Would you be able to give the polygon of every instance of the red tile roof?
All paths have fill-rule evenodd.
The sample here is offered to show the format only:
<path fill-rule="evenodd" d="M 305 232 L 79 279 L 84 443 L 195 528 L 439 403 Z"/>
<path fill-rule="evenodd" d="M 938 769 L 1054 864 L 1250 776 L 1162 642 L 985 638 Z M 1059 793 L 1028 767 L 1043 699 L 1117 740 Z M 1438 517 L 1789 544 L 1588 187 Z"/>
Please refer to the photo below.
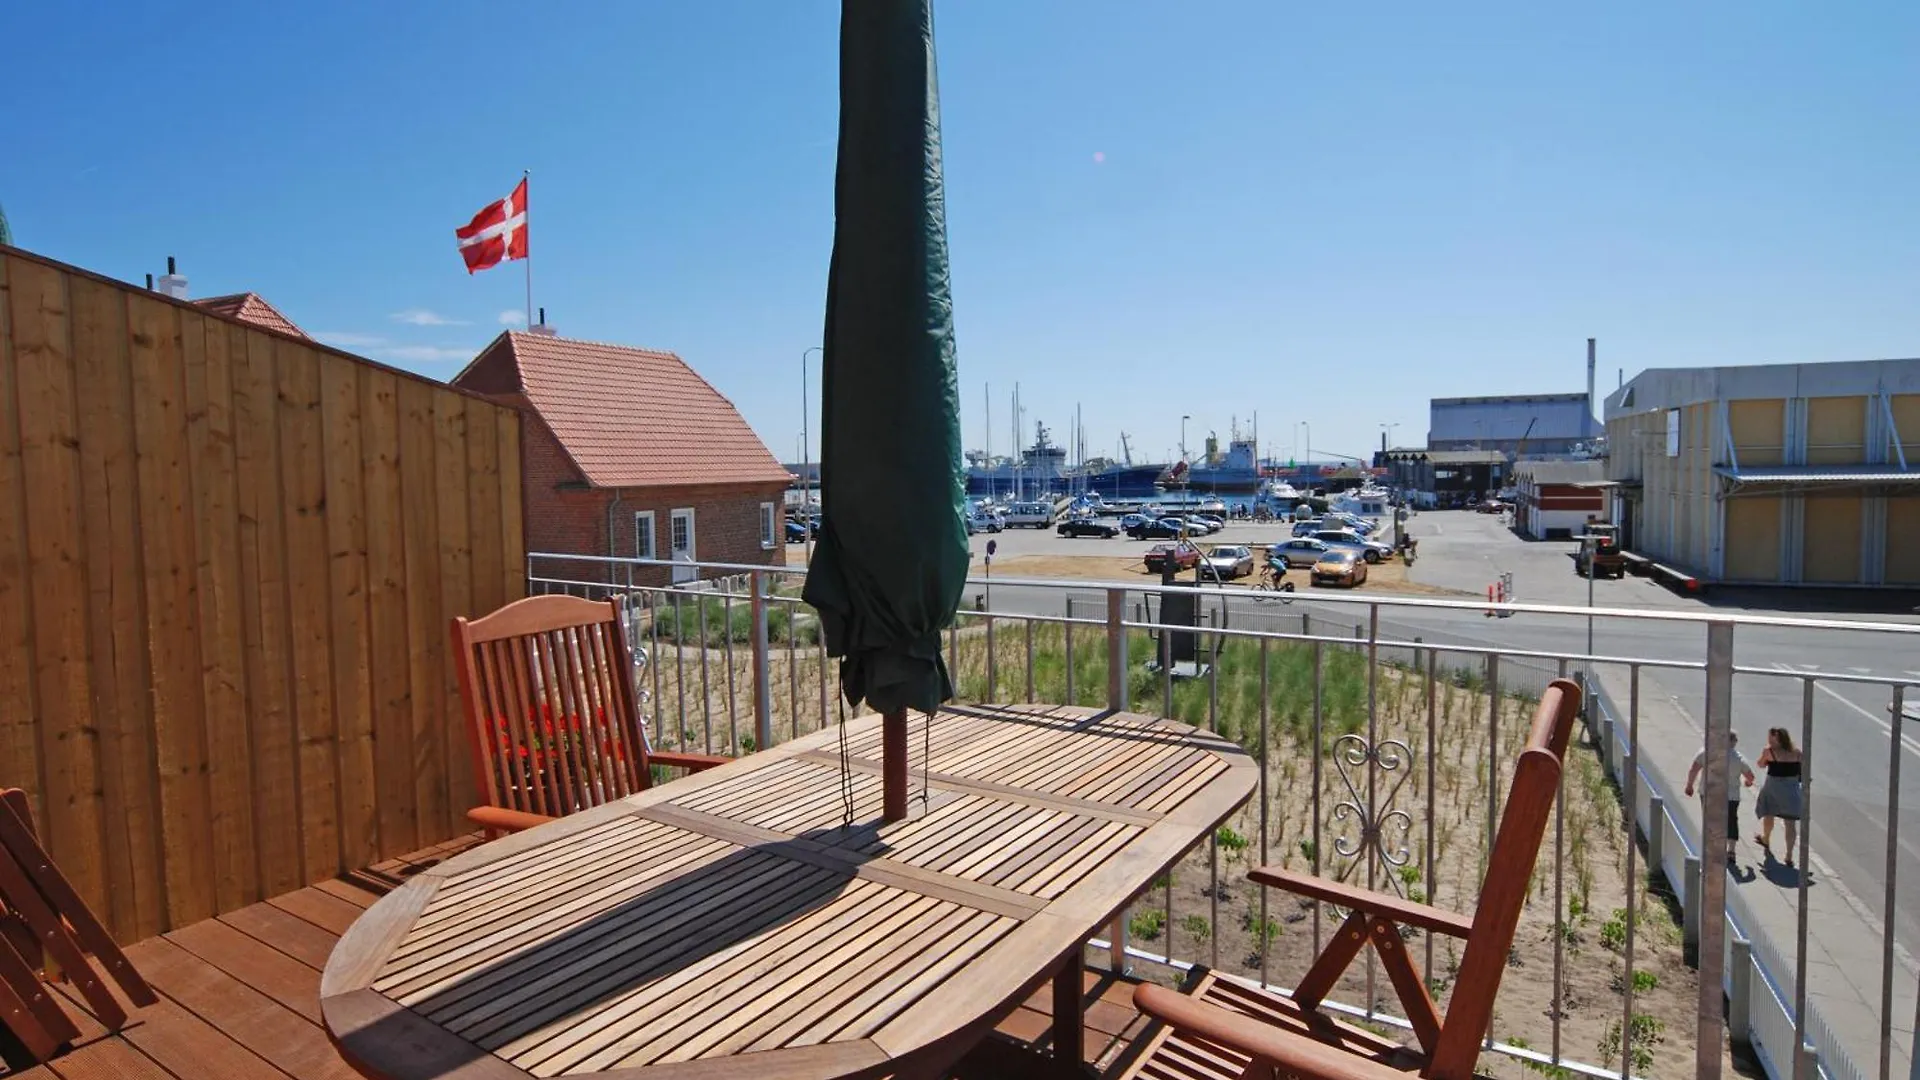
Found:
<path fill-rule="evenodd" d="M 308 339 L 308 335 L 258 294 L 247 292 L 193 300 L 193 304 L 216 315 L 234 319 L 302 339 Z"/>
<path fill-rule="evenodd" d="M 453 385 L 483 393 L 523 393 L 592 487 L 616 487 L 788 482 L 791 476 L 755 434 L 729 400 L 673 353 L 521 332 L 505 332 L 453 381 Z"/>

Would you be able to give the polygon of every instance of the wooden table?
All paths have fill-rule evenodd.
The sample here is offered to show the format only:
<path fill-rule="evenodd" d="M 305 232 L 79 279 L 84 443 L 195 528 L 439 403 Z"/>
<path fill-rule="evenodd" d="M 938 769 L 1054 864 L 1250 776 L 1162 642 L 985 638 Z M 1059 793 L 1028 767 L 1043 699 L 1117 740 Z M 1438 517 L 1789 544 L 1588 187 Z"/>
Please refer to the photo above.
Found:
<path fill-rule="evenodd" d="M 482 1079 L 591 1074 L 646 1080 L 820 1078 L 932 1073 L 950 1064 L 1051 975 L 1055 978 L 1055 1059 L 1078 1065 L 1083 944 L 1252 794 L 1256 765 L 1234 744 L 1157 718 L 1076 708 L 1000 706 L 945 710 L 933 721 L 929 800 L 918 801 L 923 731 L 913 724 L 916 797 L 910 819 L 880 827 L 880 729 L 877 715 L 848 723 L 849 785 L 843 790 L 837 729 L 828 730 L 472 850 L 424 873 L 373 906 L 338 943 L 325 972 L 321 1000 L 327 1027 L 345 1058 L 370 1077 Z M 844 798 L 852 798 L 854 827 L 843 828 Z"/>

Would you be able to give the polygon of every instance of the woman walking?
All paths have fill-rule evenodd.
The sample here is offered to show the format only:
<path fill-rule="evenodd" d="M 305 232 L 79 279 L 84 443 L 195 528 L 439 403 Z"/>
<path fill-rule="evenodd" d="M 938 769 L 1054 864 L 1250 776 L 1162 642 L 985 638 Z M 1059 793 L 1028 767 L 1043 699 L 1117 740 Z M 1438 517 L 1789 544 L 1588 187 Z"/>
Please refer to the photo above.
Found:
<path fill-rule="evenodd" d="M 1770 843 L 1775 817 L 1785 822 L 1786 857 L 1783 864 L 1790 869 L 1794 866 L 1797 824 L 1803 815 L 1802 758 L 1786 728 L 1774 727 L 1769 730 L 1767 746 L 1758 759 L 1767 776 L 1755 808 L 1761 824 L 1758 842 L 1772 858 Z"/>

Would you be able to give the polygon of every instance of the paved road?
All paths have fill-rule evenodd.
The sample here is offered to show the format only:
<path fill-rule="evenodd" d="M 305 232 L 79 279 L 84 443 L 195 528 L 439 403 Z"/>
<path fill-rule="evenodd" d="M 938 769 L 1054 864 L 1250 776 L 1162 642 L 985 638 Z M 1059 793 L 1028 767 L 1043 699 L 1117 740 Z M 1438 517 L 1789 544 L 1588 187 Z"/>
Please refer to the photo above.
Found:
<path fill-rule="evenodd" d="M 1831 965 L 1875 1015 L 1861 1018 L 1869 1035 L 1877 1025 L 1881 942 L 1892 820 L 1896 903 L 1892 921 L 1903 956 L 1920 953 L 1920 738 L 1910 732 L 1899 745 L 1899 795 L 1890 799 L 1889 766 L 1894 753 L 1887 687 L 1838 681 L 1850 676 L 1913 680 L 1909 701 L 1920 705 L 1920 637 L 1894 633 L 1743 626 L 1735 634 L 1735 664 L 1780 676 L 1742 675 L 1735 678 L 1734 725 L 1749 759 L 1759 756 L 1769 727 L 1782 726 L 1801 737 L 1805 676 L 1813 676 L 1813 751 L 1818 769 L 1813 799 L 1814 896 L 1824 917 L 1852 922 L 1855 940 Z M 1516 598 L 1523 603 L 1585 605 L 1589 583 L 1572 572 L 1567 542 L 1524 542 L 1496 518 L 1464 512 L 1436 512 L 1418 515 L 1408 526 L 1420 540 L 1422 557 L 1410 573 L 1416 581 L 1479 596 L 1503 572 L 1513 573 Z M 1914 614 L 1856 614 L 1715 606 L 1641 578 L 1593 582 L 1595 655 L 1700 663 L 1707 652 L 1704 624 L 1621 619 L 1604 614 L 1609 607 L 1703 616 L 1722 614 L 1788 615 L 1844 621 L 1920 625 Z M 1561 654 L 1585 653 L 1589 620 L 1583 616 L 1488 618 L 1481 612 L 1387 605 L 1381 611 L 1383 636 Z M 1701 671 L 1647 668 L 1642 671 L 1642 723 L 1650 752 L 1673 760 L 1649 761 L 1679 787 L 1704 714 L 1704 677 Z M 1319 627 L 1365 625 L 1366 606 L 1323 601 L 1304 591 L 1293 604 L 1259 603 L 1236 591 L 1220 601 L 1231 626 L 1298 630 L 1303 614 Z M 1759 873 L 1738 886 L 1772 927 L 1783 955 L 1791 959 L 1796 880 L 1783 873 Z M 994 587 L 995 609 L 1058 614 L 1071 594 L 1078 614 L 1092 618 L 1103 600 L 1095 590 Z M 1126 541 L 1064 540 L 1044 534 L 1022 533 L 999 537 L 1002 557 L 1028 553 L 1124 553 L 1146 545 Z M 1914 973 L 1908 960 L 1896 973 L 1897 1001 L 1894 1018 L 1903 1059 L 1913 1018 Z M 1260 545 L 1282 534 L 1278 526 L 1231 526 L 1219 541 Z M 1507 675 L 1541 683 L 1553 673 L 1553 661 L 1503 660 Z M 1625 667 L 1602 672 L 1602 682 L 1625 711 Z M 1754 866 L 1760 850 L 1746 842 L 1741 861 Z M 1799 599 L 1760 593 L 1756 605 Z M 1871 1069 L 1876 1059 L 1870 1047 L 1861 1062 Z"/>

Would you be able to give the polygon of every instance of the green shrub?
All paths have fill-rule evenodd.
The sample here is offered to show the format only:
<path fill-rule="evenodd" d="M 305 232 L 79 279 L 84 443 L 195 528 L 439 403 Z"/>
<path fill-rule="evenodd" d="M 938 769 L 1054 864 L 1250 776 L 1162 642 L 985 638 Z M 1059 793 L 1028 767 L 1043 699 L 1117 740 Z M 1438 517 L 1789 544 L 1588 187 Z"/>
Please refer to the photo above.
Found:
<path fill-rule="evenodd" d="M 1165 925 L 1165 912 L 1157 907 L 1138 911 L 1128 919 L 1129 934 L 1140 940 L 1153 940 L 1159 937 Z"/>

